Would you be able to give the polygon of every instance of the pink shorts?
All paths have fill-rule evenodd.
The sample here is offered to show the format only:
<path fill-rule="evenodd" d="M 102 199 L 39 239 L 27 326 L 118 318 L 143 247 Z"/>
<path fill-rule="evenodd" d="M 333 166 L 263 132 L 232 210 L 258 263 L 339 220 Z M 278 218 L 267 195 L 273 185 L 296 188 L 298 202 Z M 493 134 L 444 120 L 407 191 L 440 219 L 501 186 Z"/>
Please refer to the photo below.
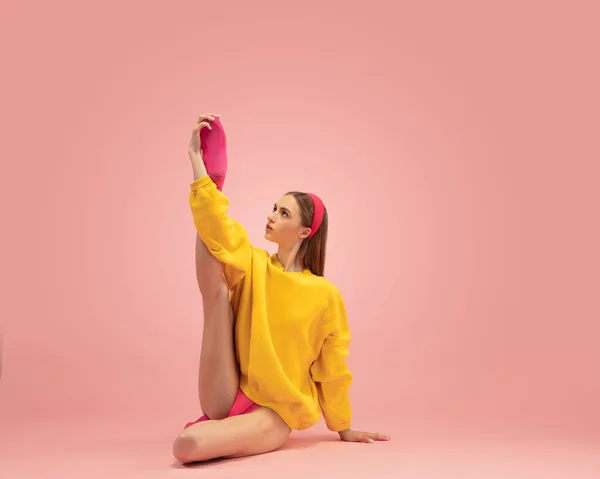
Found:
<path fill-rule="evenodd" d="M 231 409 L 228 415 L 230 417 L 247 414 L 261 407 L 252 401 L 245 395 L 241 389 L 238 389 L 236 397 L 234 401 Z M 189 427 L 194 424 L 205 421 L 209 420 L 208 416 L 204 415 L 195 421 L 187 423 L 184 429 Z"/>

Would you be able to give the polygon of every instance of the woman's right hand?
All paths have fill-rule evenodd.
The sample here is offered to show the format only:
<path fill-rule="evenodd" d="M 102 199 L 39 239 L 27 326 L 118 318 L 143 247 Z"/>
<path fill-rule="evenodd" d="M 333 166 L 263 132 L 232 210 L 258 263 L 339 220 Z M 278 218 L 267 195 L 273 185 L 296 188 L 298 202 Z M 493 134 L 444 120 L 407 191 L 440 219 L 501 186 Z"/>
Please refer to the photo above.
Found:
<path fill-rule="evenodd" d="M 221 116 L 217 114 L 203 114 L 199 116 L 193 129 L 192 135 L 188 147 L 188 152 L 191 154 L 201 154 L 200 136 L 200 132 L 202 128 L 207 128 L 212 131 L 212 126 L 210 125 L 210 121 L 213 121 Z"/>

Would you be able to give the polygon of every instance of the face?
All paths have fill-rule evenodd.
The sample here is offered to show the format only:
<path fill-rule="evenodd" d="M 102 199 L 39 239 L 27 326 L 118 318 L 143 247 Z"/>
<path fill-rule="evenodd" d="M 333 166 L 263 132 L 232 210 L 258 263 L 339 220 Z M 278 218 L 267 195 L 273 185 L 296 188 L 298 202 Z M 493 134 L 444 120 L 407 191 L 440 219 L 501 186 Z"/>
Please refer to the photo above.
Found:
<path fill-rule="evenodd" d="M 311 229 L 302 226 L 301 214 L 300 209 L 293 195 L 285 195 L 275 204 L 271 213 L 267 218 L 267 223 L 265 231 L 265 239 L 284 246 L 289 246 L 307 237 Z"/>

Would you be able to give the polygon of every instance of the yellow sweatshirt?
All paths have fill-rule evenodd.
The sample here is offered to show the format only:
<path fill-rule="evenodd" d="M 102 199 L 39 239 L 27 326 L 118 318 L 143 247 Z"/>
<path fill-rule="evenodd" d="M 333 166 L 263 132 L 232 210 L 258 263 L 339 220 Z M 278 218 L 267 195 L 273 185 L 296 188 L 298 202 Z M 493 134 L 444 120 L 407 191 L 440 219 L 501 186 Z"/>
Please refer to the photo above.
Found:
<path fill-rule="evenodd" d="M 235 336 L 237 355 L 240 366 L 240 388 L 256 404 L 274 409 L 291 429 L 306 429 L 317 423 L 322 412 L 329 430 L 338 431 L 350 428 L 351 414 L 349 392 L 352 376 L 346 364 L 350 339 L 345 306 L 339 290 L 327 279 L 315 275 L 306 269 L 302 272 L 285 272 L 276 255 L 250 245 L 246 230 L 228 215 L 229 202 L 207 175 L 192 182 L 189 200 L 197 232 L 212 254 L 224 264 L 225 276 L 231 292 L 231 302 L 236 319 Z"/>

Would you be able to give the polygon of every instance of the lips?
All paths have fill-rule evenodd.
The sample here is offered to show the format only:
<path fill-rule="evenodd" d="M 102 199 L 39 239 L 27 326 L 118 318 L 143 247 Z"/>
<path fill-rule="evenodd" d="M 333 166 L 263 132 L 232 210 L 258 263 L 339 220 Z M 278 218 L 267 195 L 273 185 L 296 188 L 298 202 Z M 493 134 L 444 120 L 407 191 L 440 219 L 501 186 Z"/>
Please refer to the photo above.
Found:
<path fill-rule="evenodd" d="M 271 226 L 268 224 L 266 225 L 266 229 L 271 230 L 273 230 Z"/>

